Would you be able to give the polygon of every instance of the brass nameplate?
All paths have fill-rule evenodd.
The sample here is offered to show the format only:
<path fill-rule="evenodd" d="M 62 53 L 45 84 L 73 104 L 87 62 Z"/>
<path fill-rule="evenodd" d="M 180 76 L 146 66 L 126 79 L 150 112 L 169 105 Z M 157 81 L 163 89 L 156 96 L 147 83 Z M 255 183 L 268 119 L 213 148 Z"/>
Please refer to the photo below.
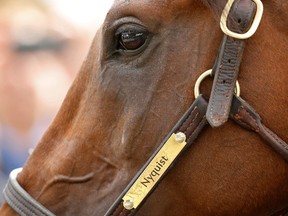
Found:
<path fill-rule="evenodd" d="M 176 134 L 172 134 L 171 136 L 152 160 L 146 168 L 124 196 L 123 199 L 124 207 L 126 203 L 132 204 L 131 209 L 136 209 L 159 180 L 184 147 L 185 147 L 186 143 L 185 139 L 181 142 L 176 142 L 175 137 L 176 139 Z"/>

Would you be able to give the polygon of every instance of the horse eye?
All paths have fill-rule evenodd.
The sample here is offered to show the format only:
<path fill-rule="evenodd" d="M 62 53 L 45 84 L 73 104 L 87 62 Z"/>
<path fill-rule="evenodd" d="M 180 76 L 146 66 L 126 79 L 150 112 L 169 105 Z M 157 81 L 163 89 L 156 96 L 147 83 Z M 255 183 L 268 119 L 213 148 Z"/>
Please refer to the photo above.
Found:
<path fill-rule="evenodd" d="M 118 44 L 119 42 L 117 49 L 120 50 L 133 51 L 137 50 L 143 46 L 145 44 L 147 37 L 146 33 L 136 30 L 127 30 L 129 31 L 124 31 L 119 34 L 118 37 Z"/>

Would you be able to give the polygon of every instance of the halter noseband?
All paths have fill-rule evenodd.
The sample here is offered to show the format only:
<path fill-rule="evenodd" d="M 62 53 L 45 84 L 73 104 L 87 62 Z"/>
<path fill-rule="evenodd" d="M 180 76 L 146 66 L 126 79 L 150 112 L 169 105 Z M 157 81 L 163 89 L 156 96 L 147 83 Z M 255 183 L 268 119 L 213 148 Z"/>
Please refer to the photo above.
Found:
<path fill-rule="evenodd" d="M 22 171 L 22 167 L 14 170 L 10 173 L 8 182 L 4 190 L 4 197 L 6 201 L 10 206 L 12 208 L 19 214 L 22 216 L 55 216 L 55 215 L 30 196 L 20 185 L 17 181 L 17 175 Z"/>

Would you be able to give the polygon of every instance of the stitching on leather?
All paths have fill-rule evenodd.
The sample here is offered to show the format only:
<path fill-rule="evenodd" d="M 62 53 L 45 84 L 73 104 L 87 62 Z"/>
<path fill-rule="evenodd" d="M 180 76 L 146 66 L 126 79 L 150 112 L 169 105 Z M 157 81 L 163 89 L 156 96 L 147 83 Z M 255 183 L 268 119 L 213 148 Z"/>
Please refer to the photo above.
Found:
<path fill-rule="evenodd" d="M 130 211 L 132 212 L 127 215 L 129 216 L 133 215 L 133 211 Z"/>
<path fill-rule="evenodd" d="M 273 132 L 265 126 L 262 124 L 261 124 L 264 131 L 269 134 L 273 139 L 287 151 L 288 151 L 288 144 L 285 142 L 280 138 Z M 260 128 L 258 124 L 256 119 L 249 113 L 247 109 L 244 108 L 246 107 L 241 106 L 240 109 L 242 109 L 250 116 L 257 126 L 256 130 L 255 128 L 254 128 L 250 125 L 240 119 L 238 119 L 236 120 L 244 124 L 254 131 L 258 133 L 260 132 Z M 235 118 L 237 114 L 238 116 L 240 111 L 235 115 L 234 116 Z"/>
<path fill-rule="evenodd" d="M 233 116 L 236 121 L 245 126 L 251 130 L 257 132 L 255 129 L 255 128 L 252 127 L 252 126 L 240 119 L 239 120 L 239 116 L 240 115 L 236 114 Z"/>
<path fill-rule="evenodd" d="M 277 143 L 281 145 L 283 147 L 284 147 L 285 150 L 288 151 L 288 144 L 284 142 L 284 141 L 271 131 L 266 126 L 262 125 L 262 126 L 264 130 L 265 131 L 275 139 Z"/>
<path fill-rule="evenodd" d="M 238 114 L 237 112 L 234 116 L 235 119 L 245 125 L 252 130 L 256 132 L 259 132 L 260 130 L 259 126 L 257 122 L 256 118 L 253 117 L 250 113 L 244 106 L 240 106 L 239 111 L 238 109 Z M 237 116 L 241 116 L 240 113 L 241 110 L 245 111 L 254 122 L 257 127 L 255 128 L 248 123 L 238 118 L 237 120 Z"/>
<path fill-rule="evenodd" d="M 195 115 L 193 119 L 190 123 L 189 125 L 184 132 L 186 135 L 189 128 L 190 129 L 193 125 L 199 114 L 199 110 Z"/>
<path fill-rule="evenodd" d="M 123 202 L 119 203 L 117 208 L 115 208 L 115 209 L 112 213 L 111 215 L 113 216 L 116 211 L 123 206 L 121 205 L 122 203 Z M 123 210 L 119 213 L 121 214 L 122 213 L 124 209 L 121 209 Z"/>
<path fill-rule="evenodd" d="M 184 125 L 194 113 L 196 110 L 197 108 L 198 110 L 198 106 L 195 106 L 195 107 L 192 111 L 187 117 L 184 122 L 183 122 L 179 128 L 180 131 L 183 131 L 184 127 L 183 129 Z"/>
<path fill-rule="evenodd" d="M 260 130 L 259 126 L 257 122 L 257 119 L 253 117 L 255 116 L 252 116 L 248 110 L 243 106 L 241 106 L 240 109 L 242 108 L 250 117 L 250 119 L 251 117 L 257 127 L 255 128 L 257 129 L 253 129 L 257 132 L 261 131 Z"/>
<path fill-rule="evenodd" d="M 189 141 L 189 139 L 193 136 L 195 136 L 193 135 L 197 132 L 196 128 L 197 130 L 199 126 L 205 121 L 206 121 L 206 116 L 204 115 L 202 119 L 199 123 L 195 129 L 187 139 L 188 143 Z"/>
<path fill-rule="evenodd" d="M 125 216 L 125 209 L 123 208 L 119 215 L 120 216 Z"/>

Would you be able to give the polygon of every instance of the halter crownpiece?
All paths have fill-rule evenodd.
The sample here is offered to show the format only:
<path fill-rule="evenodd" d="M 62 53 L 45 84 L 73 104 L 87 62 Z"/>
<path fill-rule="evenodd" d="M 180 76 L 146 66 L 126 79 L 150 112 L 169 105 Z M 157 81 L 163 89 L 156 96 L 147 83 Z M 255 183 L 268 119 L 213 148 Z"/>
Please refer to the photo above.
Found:
<path fill-rule="evenodd" d="M 208 107 L 206 115 L 209 123 L 212 127 L 221 127 L 228 119 L 235 87 L 244 50 L 245 44 L 245 39 L 253 35 L 257 29 L 263 13 L 263 6 L 261 0 L 229 0 L 224 9 L 221 17 L 220 26 L 225 34 L 223 38 L 213 70 L 214 80 L 212 88 Z"/>

